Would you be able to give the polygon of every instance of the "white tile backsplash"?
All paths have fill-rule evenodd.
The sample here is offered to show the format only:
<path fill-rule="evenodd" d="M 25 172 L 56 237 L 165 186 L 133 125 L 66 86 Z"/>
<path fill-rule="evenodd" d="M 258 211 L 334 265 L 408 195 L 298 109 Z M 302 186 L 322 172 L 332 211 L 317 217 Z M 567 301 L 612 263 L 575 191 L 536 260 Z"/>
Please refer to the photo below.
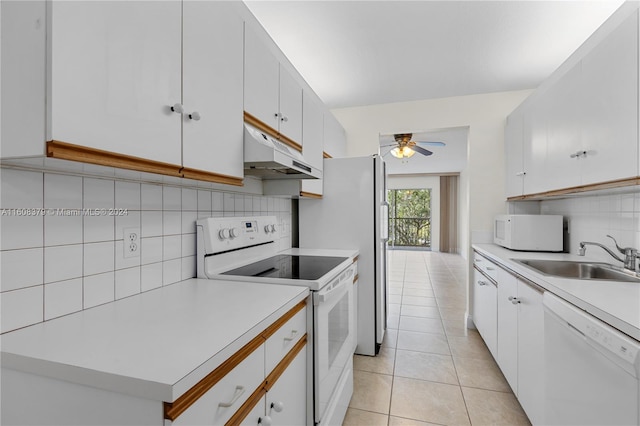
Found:
<path fill-rule="evenodd" d="M 567 225 L 565 248 L 572 253 L 577 253 L 580 241 L 588 241 L 601 243 L 615 251 L 614 242 L 605 235 L 610 235 L 617 239 L 619 245 L 625 247 L 640 247 L 640 193 L 612 194 L 606 194 L 585 196 L 556 200 L 540 201 L 541 214 L 562 214 Z M 617 264 L 615 260 L 603 250 L 597 247 L 587 247 L 586 257 L 595 260 Z"/>
<path fill-rule="evenodd" d="M 139 267 L 124 269 L 115 271 L 115 296 L 116 300 L 119 299 L 137 294 L 141 292 L 140 281 L 141 269 Z"/>
<path fill-rule="evenodd" d="M 44 305 L 44 286 L 40 286 L 32 287 L 0 293 L 0 331 L 2 333 L 44 321 L 43 311 Z"/>
<path fill-rule="evenodd" d="M 198 185 L 199 189 L 168 185 L 131 182 L 138 175 L 118 174 L 116 179 L 91 178 L 72 175 L 26 171 L 1 168 L 0 209 L 41 208 L 35 213 L 0 216 L 1 236 L 0 245 L 0 296 L 2 307 L 0 332 L 6 332 L 146 291 L 193 277 L 196 273 L 196 219 L 210 216 L 277 215 L 283 234 L 277 244 L 278 249 L 290 248 L 291 223 L 290 200 L 239 194 L 212 190 L 208 184 Z M 123 228 L 141 229 L 140 257 L 124 258 Z M 638 221 L 637 214 L 630 217 L 621 217 L 615 226 L 627 226 L 627 220 Z M 104 214 L 89 213 L 84 209 L 108 209 Z M 73 211 L 74 216 L 62 216 L 62 211 Z"/>
<path fill-rule="evenodd" d="M 2 266 L 0 273 L 0 283 L 2 292 L 38 285 L 42 285 L 44 281 L 43 270 L 44 254 L 42 248 L 31 249 L 0 251 L 0 263 Z"/>
<path fill-rule="evenodd" d="M 44 283 L 48 283 L 78 278 L 82 277 L 83 265 L 83 244 L 61 246 L 45 247 L 44 252 Z"/>
<path fill-rule="evenodd" d="M 2 169 L 0 172 L 0 179 L 2 182 L 2 188 L 0 202 L 0 207 L 5 208 L 34 208 L 43 207 L 43 173 L 39 173 L 8 169 Z"/>
<path fill-rule="evenodd" d="M 75 279 L 46 284 L 44 287 L 44 319 L 48 320 L 82 310 L 83 308 L 83 281 L 81 277 Z"/>
<path fill-rule="evenodd" d="M 115 274 L 112 270 L 111 272 L 83 277 L 83 283 L 84 309 L 86 309 L 99 305 L 113 301 L 115 297 L 115 289 L 114 278 Z"/>

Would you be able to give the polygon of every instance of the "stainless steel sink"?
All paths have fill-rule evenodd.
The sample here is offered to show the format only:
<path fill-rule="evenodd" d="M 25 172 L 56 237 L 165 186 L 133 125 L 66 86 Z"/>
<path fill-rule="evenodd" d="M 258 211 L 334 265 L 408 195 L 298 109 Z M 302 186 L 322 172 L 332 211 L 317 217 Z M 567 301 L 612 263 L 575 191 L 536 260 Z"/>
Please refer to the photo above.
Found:
<path fill-rule="evenodd" d="M 590 280 L 610 280 L 630 282 L 640 282 L 640 278 L 636 277 L 630 273 L 626 273 L 622 269 L 606 263 L 568 261 L 546 260 L 522 259 L 511 259 L 517 262 L 544 275 L 566 278 Z"/>

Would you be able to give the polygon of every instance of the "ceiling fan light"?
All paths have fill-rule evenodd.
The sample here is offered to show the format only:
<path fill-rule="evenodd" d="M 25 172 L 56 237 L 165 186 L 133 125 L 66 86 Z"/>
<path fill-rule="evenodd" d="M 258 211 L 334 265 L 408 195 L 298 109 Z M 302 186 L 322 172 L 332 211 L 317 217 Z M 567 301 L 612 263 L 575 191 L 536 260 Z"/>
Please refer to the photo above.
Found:
<path fill-rule="evenodd" d="M 393 156 L 397 158 L 402 158 L 403 156 L 402 152 L 401 152 L 400 148 L 396 147 L 397 148 L 394 148 L 390 151 Z"/>
<path fill-rule="evenodd" d="M 415 151 L 410 148 L 406 146 L 402 148 L 402 152 L 404 156 L 408 158 L 414 155 L 415 153 Z"/>

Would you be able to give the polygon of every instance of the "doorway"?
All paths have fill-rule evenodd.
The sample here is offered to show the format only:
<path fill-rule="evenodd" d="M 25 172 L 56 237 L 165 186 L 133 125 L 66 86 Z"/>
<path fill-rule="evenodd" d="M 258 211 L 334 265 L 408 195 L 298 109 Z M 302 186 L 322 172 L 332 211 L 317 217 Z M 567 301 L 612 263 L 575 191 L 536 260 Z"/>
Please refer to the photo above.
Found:
<path fill-rule="evenodd" d="M 431 189 L 390 189 L 387 194 L 387 198 L 389 203 L 389 248 L 395 248 L 429 250 L 431 249 L 432 232 L 431 221 Z"/>

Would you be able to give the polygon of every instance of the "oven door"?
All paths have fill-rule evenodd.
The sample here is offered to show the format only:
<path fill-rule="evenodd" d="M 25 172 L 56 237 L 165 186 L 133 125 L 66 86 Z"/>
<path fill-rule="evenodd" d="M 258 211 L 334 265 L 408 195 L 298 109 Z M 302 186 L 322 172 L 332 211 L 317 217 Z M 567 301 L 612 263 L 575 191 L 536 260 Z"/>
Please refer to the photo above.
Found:
<path fill-rule="evenodd" d="M 343 279 L 335 284 L 329 284 L 319 291 L 313 293 L 314 301 L 314 375 L 315 421 L 319 422 L 325 414 L 327 407 L 331 401 L 346 366 L 353 355 L 353 351 L 355 335 L 353 279 Z"/>

